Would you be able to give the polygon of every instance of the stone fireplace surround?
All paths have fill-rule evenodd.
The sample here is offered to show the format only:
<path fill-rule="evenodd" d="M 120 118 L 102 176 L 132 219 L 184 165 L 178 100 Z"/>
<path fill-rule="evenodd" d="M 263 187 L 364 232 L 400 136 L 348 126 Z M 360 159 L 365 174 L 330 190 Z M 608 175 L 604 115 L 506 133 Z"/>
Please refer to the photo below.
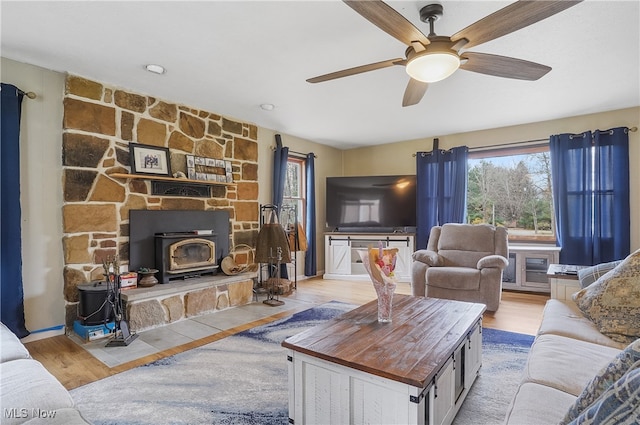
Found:
<path fill-rule="evenodd" d="M 62 151 L 63 179 L 63 205 L 64 297 L 66 304 L 66 325 L 69 330 L 77 316 L 78 285 L 102 279 L 104 259 L 118 257 L 124 268 L 135 271 L 139 264 L 129 264 L 130 248 L 129 210 L 176 210 L 223 211 L 228 214 L 229 230 L 222 239 L 233 246 L 240 244 L 254 246 L 259 226 L 257 126 L 210 112 L 75 76 L 68 75 L 65 84 Z M 211 198 L 152 195 L 150 179 L 128 179 L 120 176 L 130 172 L 129 143 L 139 143 L 169 148 L 172 172 L 186 171 L 186 154 L 231 161 L 234 184 L 211 185 Z M 252 281 L 245 276 L 233 276 L 237 281 L 244 281 L 237 289 L 228 279 L 221 282 L 209 282 L 209 295 L 215 298 L 197 308 L 193 291 L 205 289 L 183 287 L 186 291 L 149 300 L 145 310 L 163 311 L 153 323 L 140 322 L 140 327 L 178 320 L 178 300 L 184 316 L 211 308 L 221 309 L 229 299 L 229 307 L 247 299 L 247 289 Z M 218 293 L 215 287 L 229 285 Z M 223 276 L 213 276 L 214 281 L 227 278 Z"/>

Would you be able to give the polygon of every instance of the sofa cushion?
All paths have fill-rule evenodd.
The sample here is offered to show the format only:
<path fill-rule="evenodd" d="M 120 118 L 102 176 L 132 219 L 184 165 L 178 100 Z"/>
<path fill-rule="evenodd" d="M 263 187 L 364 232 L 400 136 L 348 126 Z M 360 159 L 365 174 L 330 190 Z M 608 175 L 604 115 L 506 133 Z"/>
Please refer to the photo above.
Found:
<path fill-rule="evenodd" d="M 2 425 L 22 423 L 33 417 L 34 412 L 41 411 L 50 411 L 62 408 L 74 408 L 74 402 L 67 390 L 36 360 L 30 359 L 20 359 L 0 364 L 0 375 L 2 379 L 0 383 L 0 396 L 3 412 Z M 14 417 L 8 417 L 4 414 L 5 410 L 15 412 Z"/>
<path fill-rule="evenodd" d="M 442 226 L 441 233 L 438 240 L 437 251 L 443 260 L 443 265 L 449 267 L 467 267 L 476 268 L 477 264 L 480 259 L 489 255 L 496 254 L 494 238 L 495 228 L 489 225 L 473 225 L 453 223 L 448 223 Z"/>
<path fill-rule="evenodd" d="M 591 285 L 574 294 L 573 298 L 580 309 L 589 319 L 593 321 L 601 332 L 617 342 L 628 343 L 640 337 L 640 250 L 636 250 L 612 270 L 608 272 Z"/>
<path fill-rule="evenodd" d="M 619 264 L 620 264 L 621 260 L 613 261 L 614 262 L 603 263 L 578 270 L 578 278 L 580 282 L 581 288 L 585 288 L 593 283 L 606 273 L 614 268 Z"/>
<path fill-rule="evenodd" d="M 580 395 L 590 380 L 618 354 L 620 350 L 566 337 L 555 335 L 542 335 L 536 338 L 531 348 L 524 372 L 523 381 L 536 383 L 552 387 L 575 396 Z"/>
<path fill-rule="evenodd" d="M 422 249 L 424 250 L 420 250 L 413 252 L 412 257 L 413 261 L 418 261 L 426 264 L 430 266 L 440 266 L 441 259 L 436 252 L 430 250 L 426 250 Z"/>
<path fill-rule="evenodd" d="M 488 225 L 473 225 L 453 223 L 448 223 L 443 225 L 438 243 L 438 251 L 445 250 L 460 250 L 480 252 L 494 254 L 495 247 L 494 239 L 495 227 Z"/>
<path fill-rule="evenodd" d="M 638 405 L 640 397 L 640 368 L 635 368 L 624 375 L 612 385 L 590 406 L 584 411 L 574 420 L 570 422 L 570 425 L 608 425 L 631 424 L 637 424 L 639 419 L 640 414 Z"/>
<path fill-rule="evenodd" d="M 27 359 L 31 357 L 28 351 L 13 332 L 2 323 L 0 323 L 0 363 L 18 359 Z"/>
<path fill-rule="evenodd" d="M 448 289 L 467 290 L 477 291 L 480 286 L 481 272 L 475 268 L 457 267 L 434 267 L 427 270 L 427 279 L 429 287 L 436 287 Z"/>
<path fill-rule="evenodd" d="M 541 324 L 538 331 L 538 335 L 554 334 L 607 346 L 621 349 L 625 347 L 627 344 L 614 341 L 601 333 L 593 322 L 586 318 L 573 301 L 569 300 L 563 300 L 551 299 L 546 303 Z"/>
<path fill-rule="evenodd" d="M 640 338 L 629 345 L 617 355 L 593 377 L 576 400 L 565 416 L 564 423 L 570 422 L 576 418 L 588 407 L 592 404 L 610 387 L 631 369 L 636 368 L 640 366 Z"/>
<path fill-rule="evenodd" d="M 551 387 L 529 382 L 525 382 L 520 385 L 508 409 L 505 421 L 505 423 L 516 425 L 528 425 L 557 424 L 562 418 L 575 399 L 575 396 Z"/>

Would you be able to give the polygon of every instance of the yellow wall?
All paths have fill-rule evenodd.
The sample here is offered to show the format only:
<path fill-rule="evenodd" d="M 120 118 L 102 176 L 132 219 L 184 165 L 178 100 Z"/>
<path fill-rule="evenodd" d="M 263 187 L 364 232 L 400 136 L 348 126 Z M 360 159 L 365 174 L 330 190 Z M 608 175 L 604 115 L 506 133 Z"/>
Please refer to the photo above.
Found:
<path fill-rule="evenodd" d="M 457 146 L 466 145 L 471 148 L 499 144 L 507 144 L 522 141 L 541 139 L 547 139 L 551 134 L 570 133 L 580 133 L 587 130 L 606 129 L 617 127 L 640 127 L 640 106 L 620 110 L 507 127 L 441 136 L 439 135 L 429 136 L 421 139 L 350 150 L 344 152 L 344 175 L 403 174 L 415 174 L 415 151 L 431 151 L 434 136 L 439 139 L 439 148 L 446 149 Z M 631 247 L 632 251 L 640 248 L 640 131 L 629 132 L 630 146 L 631 217 Z"/>
<path fill-rule="evenodd" d="M 34 91 L 37 95 L 36 99 L 23 98 L 22 108 L 20 151 L 21 211 L 22 251 L 25 315 L 27 328 L 32 331 L 56 328 L 29 335 L 24 342 L 63 332 L 60 328 L 65 322 L 65 304 L 63 294 L 62 208 L 63 196 L 61 184 L 62 176 L 62 96 L 64 88 L 64 75 L 38 67 L 24 64 L 2 58 L 0 63 L 3 82 L 15 85 L 25 91 Z"/>

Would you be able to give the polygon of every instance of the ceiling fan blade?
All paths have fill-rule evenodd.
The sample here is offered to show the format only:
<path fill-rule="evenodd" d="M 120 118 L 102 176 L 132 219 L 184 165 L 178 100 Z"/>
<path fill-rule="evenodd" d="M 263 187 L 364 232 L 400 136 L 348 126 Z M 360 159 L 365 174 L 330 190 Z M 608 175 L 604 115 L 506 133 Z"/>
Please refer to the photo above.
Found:
<path fill-rule="evenodd" d="M 450 39 L 455 42 L 463 38 L 469 40 L 465 47 L 468 48 L 487 42 L 523 28 L 539 21 L 543 20 L 575 5 L 583 0 L 553 0 L 535 1 L 520 0 L 505 7 L 481 19 L 453 35 Z"/>
<path fill-rule="evenodd" d="M 401 58 L 393 59 L 369 64 L 347 69 L 331 73 L 308 79 L 306 81 L 310 83 L 316 83 L 344 77 L 371 71 L 388 67 L 401 63 L 404 60 Z"/>
<path fill-rule="evenodd" d="M 410 106 L 414 105 L 420 102 L 428 88 L 428 83 L 422 82 L 411 78 L 406 88 L 404 93 L 402 105 L 403 107 Z"/>
<path fill-rule="evenodd" d="M 467 59 L 466 63 L 461 63 L 460 68 L 469 71 L 500 77 L 527 80 L 537 80 L 549 72 L 551 67 L 528 61 L 514 58 L 482 53 L 466 52 L 460 55 L 461 59 Z"/>
<path fill-rule="evenodd" d="M 412 42 L 417 41 L 427 46 L 430 42 L 428 38 L 409 21 L 394 9 L 381 1 L 342 0 L 349 6 L 359 14 L 390 35 L 407 45 L 411 45 Z"/>

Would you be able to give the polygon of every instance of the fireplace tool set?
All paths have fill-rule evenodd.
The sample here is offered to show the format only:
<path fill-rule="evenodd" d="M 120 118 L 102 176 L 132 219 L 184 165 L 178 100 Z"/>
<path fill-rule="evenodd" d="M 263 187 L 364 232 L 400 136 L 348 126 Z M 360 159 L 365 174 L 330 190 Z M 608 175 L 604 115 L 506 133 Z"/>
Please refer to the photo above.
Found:
<path fill-rule="evenodd" d="M 285 263 L 291 263 L 291 257 L 287 235 L 282 226 L 278 221 L 277 210 L 277 206 L 269 204 L 261 206 L 261 212 L 268 214 L 268 218 L 262 226 L 257 237 L 255 262 L 268 265 L 267 292 L 267 299 L 262 302 L 271 306 L 279 306 L 285 303 L 279 299 L 280 286 L 286 281 L 282 276 L 282 268 L 285 267 Z"/>
<path fill-rule="evenodd" d="M 111 301 L 115 319 L 114 337 L 107 342 L 106 347 L 123 346 L 127 346 L 139 336 L 130 332 L 128 324 L 124 318 L 124 314 L 121 295 L 121 286 L 120 265 L 117 259 L 110 260 L 110 256 L 103 262 L 104 274 L 108 288 L 108 295 L 107 299 Z M 110 296 L 110 291 L 113 291 L 113 297 Z"/>

